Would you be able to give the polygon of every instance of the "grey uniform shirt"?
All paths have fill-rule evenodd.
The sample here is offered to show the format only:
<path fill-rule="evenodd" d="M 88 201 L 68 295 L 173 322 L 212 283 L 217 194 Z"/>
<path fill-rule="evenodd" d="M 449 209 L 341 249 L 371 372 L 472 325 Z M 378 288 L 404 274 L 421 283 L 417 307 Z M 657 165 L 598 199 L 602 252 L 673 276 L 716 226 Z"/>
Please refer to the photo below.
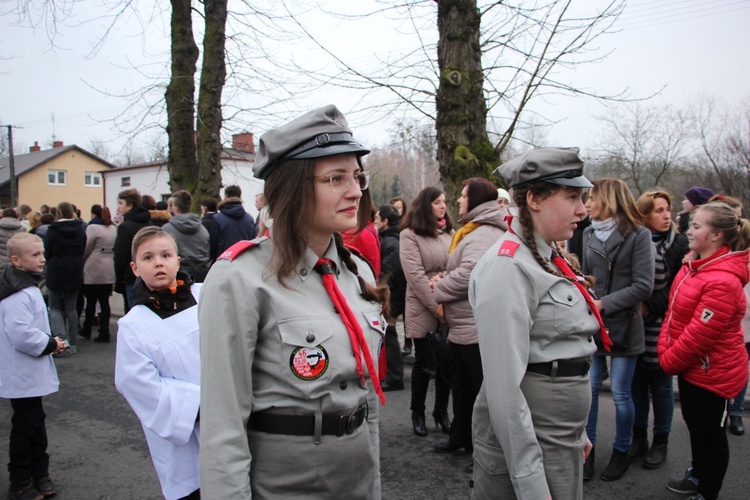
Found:
<path fill-rule="evenodd" d="M 519 236 L 523 230 L 515 219 L 511 226 L 515 233 L 508 231 L 482 256 L 472 273 L 469 288 L 469 299 L 476 319 L 484 376 L 483 388 L 478 397 L 486 396 L 486 403 L 475 406 L 489 408 L 488 412 L 474 412 L 473 433 L 476 441 L 501 447 L 505 455 L 508 470 L 518 498 L 542 498 L 549 495 L 542 458 L 528 405 L 520 386 L 528 364 L 584 358 L 597 352 L 592 336 L 600 327 L 579 290 L 568 280 L 550 274 L 537 263 L 531 251 Z M 535 234 L 538 251 L 545 260 L 551 261 L 552 249 L 541 237 Z"/>
<path fill-rule="evenodd" d="M 199 305 L 199 320 L 201 335 L 201 493 L 207 498 L 251 498 L 249 474 L 252 459 L 248 442 L 247 425 L 251 413 L 272 408 L 287 413 L 338 412 L 351 411 L 367 399 L 370 403 L 368 423 L 374 452 L 378 455 L 377 402 L 368 373 L 367 386 L 363 386 L 358 375 L 348 332 L 324 287 L 321 276 L 314 268 L 318 258 L 309 248 L 283 287 L 271 272 L 272 241 L 266 237 L 255 240 L 257 244 L 231 260 L 219 259 L 211 269 L 202 290 Z M 340 262 L 333 239 L 324 257 L 331 259 L 337 271 L 337 283 L 359 321 L 377 366 L 378 347 L 384 333 L 381 305 L 362 299 L 358 280 Z M 369 266 L 354 256 L 363 279 L 374 282 Z M 290 450 L 290 461 L 294 461 L 294 450 Z"/>

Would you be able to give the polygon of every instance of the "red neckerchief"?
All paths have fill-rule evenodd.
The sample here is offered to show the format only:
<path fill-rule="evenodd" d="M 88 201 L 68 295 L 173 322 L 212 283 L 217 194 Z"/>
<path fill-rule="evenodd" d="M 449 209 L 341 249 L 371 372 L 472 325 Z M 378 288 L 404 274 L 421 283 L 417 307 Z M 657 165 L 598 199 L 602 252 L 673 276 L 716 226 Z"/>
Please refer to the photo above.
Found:
<path fill-rule="evenodd" d="M 609 352 L 613 343 L 610 338 L 599 311 L 594 303 L 592 296 L 579 280 L 579 276 L 574 273 L 566 261 L 555 252 L 551 260 L 565 277 L 574 278 L 571 281 L 583 296 L 594 315 L 599 323 L 602 342 L 604 349 Z M 517 235 L 511 226 L 513 216 L 509 215 L 504 218 L 508 225 L 508 229 L 512 234 Z"/>
<path fill-rule="evenodd" d="M 366 383 L 360 355 L 364 356 L 366 367 L 380 401 L 384 405 L 386 400 L 379 381 L 378 372 L 375 365 L 362 329 L 356 317 L 338 286 L 334 277 L 331 259 L 320 258 L 314 267 L 322 276 L 324 286 L 343 322 L 348 332 L 354 356 L 356 361 L 357 371 L 363 383 Z"/>

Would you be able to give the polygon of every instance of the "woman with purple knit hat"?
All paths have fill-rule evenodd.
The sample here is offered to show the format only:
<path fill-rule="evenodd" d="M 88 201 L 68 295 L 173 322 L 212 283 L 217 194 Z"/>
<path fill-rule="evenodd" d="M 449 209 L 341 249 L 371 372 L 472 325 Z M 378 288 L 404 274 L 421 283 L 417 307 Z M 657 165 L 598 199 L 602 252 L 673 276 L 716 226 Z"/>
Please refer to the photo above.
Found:
<path fill-rule="evenodd" d="M 708 202 L 710 198 L 714 196 L 714 193 L 711 189 L 703 187 L 692 187 L 685 192 L 685 198 L 682 203 L 683 207 L 683 211 L 678 214 L 678 229 L 680 234 L 685 234 L 688 228 L 690 218 L 694 211 L 700 206 Z"/>

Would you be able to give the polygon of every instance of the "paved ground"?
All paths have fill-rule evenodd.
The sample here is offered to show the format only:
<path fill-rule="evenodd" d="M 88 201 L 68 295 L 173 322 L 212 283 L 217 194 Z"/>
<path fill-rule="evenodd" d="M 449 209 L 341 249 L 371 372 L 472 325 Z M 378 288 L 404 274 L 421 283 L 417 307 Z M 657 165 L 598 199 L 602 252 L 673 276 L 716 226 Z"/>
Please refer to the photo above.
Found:
<path fill-rule="evenodd" d="M 113 383 L 114 344 L 97 344 L 81 340 L 78 354 L 64 356 L 56 360 L 61 382 L 61 391 L 45 399 L 53 478 L 58 485 L 60 499 L 161 499 L 159 486 L 140 425 L 124 399 L 116 392 Z M 383 496 L 387 499 L 460 499 L 469 497 L 468 476 L 462 469 L 472 460 L 467 454 L 443 455 L 432 452 L 432 446 L 446 437 L 432 426 L 426 439 L 413 435 L 410 421 L 408 380 L 413 356 L 407 359 L 407 387 L 405 391 L 387 392 L 388 404 L 382 408 L 381 433 Z M 659 470 L 647 471 L 636 465 L 618 482 L 608 483 L 597 479 L 586 485 L 586 499 L 678 499 L 682 497 L 666 490 L 665 484 L 668 479 L 681 475 L 689 460 L 687 432 L 677 408 L 667 464 Z M 725 500 L 744 500 L 750 497 L 747 492 L 748 468 L 750 461 L 750 435 L 741 437 L 730 435 L 731 461 L 721 498 Z M 600 406 L 600 447 L 596 469 L 599 474 L 606 465 L 613 436 L 614 411 L 610 396 L 604 393 Z M 6 457 L 11 410 L 8 402 L 3 399 L 0 403 L 0 456 Z M 8 489 L 7 476 L 0 473 L 0 495 Z M 342 485 L 341 498 L 346 498 L 346 485 Z M 433 395 L 428 394 L 428 409 L 432 406 Z M 114 296 L 113 303 L 119 302 L 119 296 Z"/>

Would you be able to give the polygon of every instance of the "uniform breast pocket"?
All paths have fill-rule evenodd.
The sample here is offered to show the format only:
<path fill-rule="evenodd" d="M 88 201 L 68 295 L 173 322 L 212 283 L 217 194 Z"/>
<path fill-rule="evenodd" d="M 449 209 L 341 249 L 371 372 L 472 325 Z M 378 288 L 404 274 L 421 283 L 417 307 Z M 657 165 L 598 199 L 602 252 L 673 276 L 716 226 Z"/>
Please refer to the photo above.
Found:
<path fill-rule="evenodd" d="M 307 318 L 280 320 L 278 325 L 281 341 L 281 367 L 285 377 L 295 383 L 302 383 L 322 379 L 328 380 L 336 373 L 336 366 L 330 362 L 337 356 L 334 334 L 331 323 L 325 318 Z"/>
<path fill-rule="evenodd" d="M 561 283 L 550 289 L 548 294 L 550 299 L 553 312 L 553 318 L 555 329 L 562 333 L 572 333 L 581 331 L 582 323 L 582 315 L 587 315 L 587 307 L 584 299 L 574 285 L 565 283 Z"/>

